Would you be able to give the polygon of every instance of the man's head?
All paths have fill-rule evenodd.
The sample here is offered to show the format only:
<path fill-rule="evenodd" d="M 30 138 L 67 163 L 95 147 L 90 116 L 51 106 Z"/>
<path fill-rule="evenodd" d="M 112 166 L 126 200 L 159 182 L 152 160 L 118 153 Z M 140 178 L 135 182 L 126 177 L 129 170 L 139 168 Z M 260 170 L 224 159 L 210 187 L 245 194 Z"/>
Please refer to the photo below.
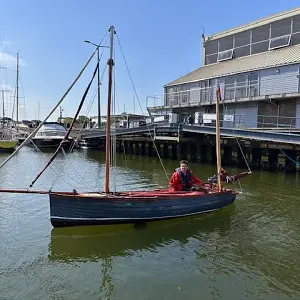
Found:
<path fill-rule="evenodd" d="M 181 161 L 180 162 L 180 167 L 181 171 L 185 174 L 187 172 L 188 166 L 188 161 L 184 160 L 183 160 Z"/>

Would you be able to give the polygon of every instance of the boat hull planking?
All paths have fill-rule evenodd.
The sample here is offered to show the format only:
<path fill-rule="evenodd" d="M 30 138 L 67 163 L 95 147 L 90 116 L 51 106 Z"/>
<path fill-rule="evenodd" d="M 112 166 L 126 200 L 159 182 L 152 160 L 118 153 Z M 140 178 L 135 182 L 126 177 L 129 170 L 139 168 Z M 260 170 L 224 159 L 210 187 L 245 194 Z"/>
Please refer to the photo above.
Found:
<path fill-rule="evenodd" d="M 50 206 L 51 224 L 55 227 L 59 227 L 112 224 L 131 223 L 145 222 L 184 217 L 210 212 L 220 209 L 233 203 L 236 197 L 236 193 L 229 191 L 217 193 L 185 192 L 187 193 L 164 194 L 160 196 L 151 196 L 150 193 L 146 194 L 140 193 L 141 196 L 135 195 L 136 196 L 111 195 L 107 196 L 97 195 L 64 195 L 53 193 L 49 194 L 50 200 Z"/>

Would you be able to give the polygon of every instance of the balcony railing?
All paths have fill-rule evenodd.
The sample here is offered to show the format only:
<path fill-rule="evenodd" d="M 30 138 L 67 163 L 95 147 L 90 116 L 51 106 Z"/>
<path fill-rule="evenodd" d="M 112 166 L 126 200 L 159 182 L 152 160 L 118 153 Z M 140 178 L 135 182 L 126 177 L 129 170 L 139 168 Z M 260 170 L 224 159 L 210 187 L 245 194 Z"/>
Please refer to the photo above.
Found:
<path fill-rule="evenodd" d="M 299 75 L 292 74 L 294 75 L 277 75 L 267 78 L 261 78 L 258 80 L 243 82 L 238 82 L 230 84 L 220 84 L 222 99 L 225 102 L 239 101 L 241 99 L 251 99 L 255 97 L 260 97 L 276 95 L 290 94 L 299 93 Z M 199 88 L 168 93 L 163 97 L 156 96 L 152 97 L 147 97 L 147 107 L 151 109 L 151 107 L 193 106 L 209 104 L 215 103 L 216 99 L 216 86 L 211 86 L 213 87 Z"/>
<path fill-rule="evenodd" d="M 271 115 L 257 115 L 257 118 L 254 123 L 252 127 L 250 122 L 246 120 L 247 116 L 244 114 L 232 114 L 230 119 L 226 118 L 226 117 L 230 116 L 226 113 L 220 113 L 220 126 L 227 128 L 244 129 L 275 130 L 287 132 L 291 132 L 294 129 L 300 127 L 300 118 L 298 117 L 277 116 Z M 200 113 L 198 119 L 195 123 L 195 125 L 210 126 L 215 126 L 215 114 L 206 114 Z M 207 115 L 212 115 L 212 118 L 207 117 Z M 203 116 L 206 115 L 205 122 Z M 187 119 L 184 123 L 188 123 Z"/>

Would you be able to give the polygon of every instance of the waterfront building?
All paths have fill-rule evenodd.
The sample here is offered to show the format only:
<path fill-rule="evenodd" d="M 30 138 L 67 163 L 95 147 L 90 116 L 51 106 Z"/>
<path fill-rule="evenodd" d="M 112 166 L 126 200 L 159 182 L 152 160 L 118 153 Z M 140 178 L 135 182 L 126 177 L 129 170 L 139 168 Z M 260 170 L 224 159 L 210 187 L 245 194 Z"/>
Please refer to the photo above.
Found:
<path fill-rule="evenodd" d="M 300 128 L 300 93 L 299 89 L 300 45 L 300 7 L 292 10 L 287 11 L 228 30 L 208 36 L 202 35 L 202 66 L 191 72 L 164 85 L 164 94 L 161 98 L 157 97 L 147 97 L 147 109 L 151 116 L 167 115 L 170 122 L 185 122 L 189 116 L 193 115 L 193 124 L 208 124 L 214 121 L 208 117 L 215 113 L 216 90 L 220 85 L 222 96 L 221 112 L 222 116 L 222 126 L 231 127 L 257 128 L 282 126 Z"/>

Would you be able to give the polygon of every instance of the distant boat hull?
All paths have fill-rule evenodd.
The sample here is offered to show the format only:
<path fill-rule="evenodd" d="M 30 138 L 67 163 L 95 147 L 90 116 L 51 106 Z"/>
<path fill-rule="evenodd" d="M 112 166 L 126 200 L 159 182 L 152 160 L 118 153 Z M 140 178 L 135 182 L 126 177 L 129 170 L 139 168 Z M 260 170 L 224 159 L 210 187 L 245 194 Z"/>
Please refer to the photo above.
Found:
<path fill-rule="evenodd" d="M 177 218 L 206 213 L 220 209 L 233 203 L 236 197 L 236 193 L 229 191 L 211 193 L 193 192 L 187 192 L 171 193 L 166 190 L 152 192 L 132 192 L 129 197 L 129 193 L 121 193 L 114 195 L 94 194 L 65 195 L 56 193 L 50 193 L 50 214 L 52 226 L 57 227 L 96 225 L 112 224 L 145 222 Z"/>
<path fill-rule="evenodd" d="M 57 149 L 63 139 L 63 137 L 61 138 L 32 138 L 32 140 L 37 147 L 41 149 Z M 69 148 L 71 144 L 71 140 L 62 146 L 65 148 Z M 26 139 L 24 138 L 19 138 L 18 140 L 20 144 Z M 34 145 L 30 142 L 28 142 L 28 146 L 32 146 Z"/>
<path fill-rule="evenodd" d="M 32 139 L 35 145 L 39 148 L 50 148 L 57 149 L 62 141 L 63 140 L 63 136 L 62 138 L 45 138 L 47 139 L 41 138 L 34 138 Z M 67 143 L 65 143 L 63 147 L 66 148 L 70 147 L 71 143 L 70 139 Z"/>
<path fill-rule="evenodd" d="M 67 131 L 63 125 L 59 123 L 55 122 L 45 122 L 41 127 L 31 139 L 38 148 L 55 149 L 57 149 L 60 145 L 67 133 Z M 69 137 L 68 142 L 64 143 L 64 148 L 68 148 L 72 143 L 71 143 L 73 139 Z M 20 144 L 21 143 L 27 138 L 19 136 L 18 140 Z M 29 146 L 33 146 L 33 145 L 30 141 L 27 145 Z"/>

